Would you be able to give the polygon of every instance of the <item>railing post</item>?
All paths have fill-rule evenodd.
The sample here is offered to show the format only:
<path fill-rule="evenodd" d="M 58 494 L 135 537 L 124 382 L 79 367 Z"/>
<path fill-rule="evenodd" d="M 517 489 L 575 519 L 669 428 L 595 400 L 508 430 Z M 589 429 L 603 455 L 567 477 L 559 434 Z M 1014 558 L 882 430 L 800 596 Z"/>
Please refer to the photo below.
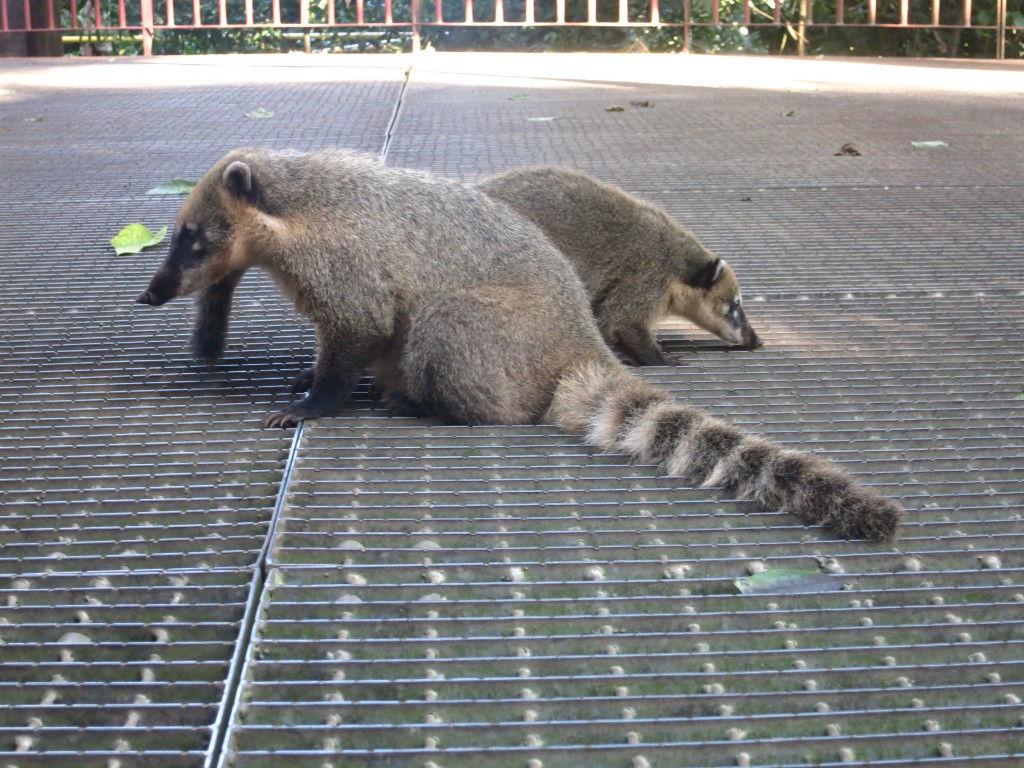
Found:
<path fill-rule="evenodd" d="M 151 57 L 153 48 L 154 26 L 153 0 L 140 0 L 141 4 L 141 14 L 142 36 L 143 53 L 144 57 Z"/>
<path fill-rule="evenodd" d="M 799 6 L 798 35 L 798 56 L 803 57 L 805 54 L 805 32 L 808 13 L 808 4 L 809 0 L 800 0 Z"/>
<path fill-rule="evenodd" d="M 1007 9 L 1006 4 L 1006 0 L 997 0 L 997 18 L 996 47 L 995 58 L 999 60 L 1004 59 L 1005 55 L 1006 23 Z"/>
<path fill-rule="evenodd" d="M 421 43 L 421 35 L 420 31 L 421 13 L 422 12 L 421 5 L 422 0 L 411 0 L 412 46 L 412 53 L 415 54 L 420 51 Z"/>

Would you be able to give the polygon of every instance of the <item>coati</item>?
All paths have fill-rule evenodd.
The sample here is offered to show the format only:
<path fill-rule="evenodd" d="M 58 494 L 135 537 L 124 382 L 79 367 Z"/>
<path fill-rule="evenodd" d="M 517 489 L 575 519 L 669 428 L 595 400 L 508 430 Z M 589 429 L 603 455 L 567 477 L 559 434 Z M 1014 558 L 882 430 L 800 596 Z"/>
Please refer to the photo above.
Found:
<path fill-rule="evenodd" d="M 474 425 L 550 422 L 605 450 L 623 452 L 701 485 L 735 487 L 740 495 L 791 513 L 804 523 L 826 525 L 842 537 L 893 538 L 903 513 L 899 504 L 860 484 L 827 461 L 753 436 L 677 401 L 629 372 L 600 337 L 583 285 L 570 264 L 534 225 L 477 189 L 422 173 L 385 167 L 370 156 L 343 150 L 310 152 L 239 149 L 219 160 L 191 192 L 177 217 L 168 255 L 137 302 L 157 306 L 179 296 L 200 291 L 197 352 L 220 352 L 232 288 L 249 267 L 264 268 L 316 327 L 318 350 L 308 395 L 267 418 L 267 427 L 291 427 L 304 420 L 336 413 L 368 366 L 393 399 L 450 422 Z"/>
<path fill-rule="evenodd" d="M 514 169 L 483 180 L 477 186 L 491 197 L 503 201 L 540 228 L 573 264 L 587 290 L 598 325 L 607 343 L 637 365 L 676 365 L 680 361 L 660 348 L 652 328 L 669 315 L 679 315 L 728 342 L 752 350 L 764 344 L 744 314 L 739 284 L 731 267 L 701 243 L 660 208 L 640 200 L 620 188 L 573 169 L 556 166 L 537 166 Z"/>

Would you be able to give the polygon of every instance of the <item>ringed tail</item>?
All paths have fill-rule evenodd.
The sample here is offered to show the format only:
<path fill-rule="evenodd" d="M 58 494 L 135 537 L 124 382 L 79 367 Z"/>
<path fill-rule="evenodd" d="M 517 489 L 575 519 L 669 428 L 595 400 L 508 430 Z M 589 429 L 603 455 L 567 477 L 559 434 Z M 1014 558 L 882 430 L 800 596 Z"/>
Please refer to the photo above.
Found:
<path fill-rule="evenodd" d="M 605 451 L 624 453 L 643 463 L 656 463 L 669 475 L 681 477 L 701 487 L 733 487 L 739 499 L 754 499 L 769 508 L 791 514 L 807 525 L 821 525 L 846 538 L 889 540 L 897 537 L 903 513 L 901 505 L 859 482 L 827 460 L 802 451 L 789 449 L 751 434 L 678 401 L 626 371 L 595 363 L 572 368 L 560 381 L 546 419 Z"/>

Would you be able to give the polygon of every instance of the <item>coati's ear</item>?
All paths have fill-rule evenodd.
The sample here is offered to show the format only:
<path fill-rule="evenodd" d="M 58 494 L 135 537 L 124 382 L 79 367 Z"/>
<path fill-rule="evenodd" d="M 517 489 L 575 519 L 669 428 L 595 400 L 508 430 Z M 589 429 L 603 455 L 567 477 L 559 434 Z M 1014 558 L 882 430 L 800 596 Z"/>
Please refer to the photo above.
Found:
<path fill-rule="evenodd" d="M 234 161 L 225 168 L 222 177 L 225 186 L 231 194 L 238 198 L 251 202 L 255 200 L 255 186 L 252 171 L 249 165 L 241 161 Z"/>
<path fill-rule="evenodd" d="M 710 288 L 720 277 L 726 265 L 724 260 L 717 257 L 703 266 L 686 282 L 692 287 L 706 289 Z"/>

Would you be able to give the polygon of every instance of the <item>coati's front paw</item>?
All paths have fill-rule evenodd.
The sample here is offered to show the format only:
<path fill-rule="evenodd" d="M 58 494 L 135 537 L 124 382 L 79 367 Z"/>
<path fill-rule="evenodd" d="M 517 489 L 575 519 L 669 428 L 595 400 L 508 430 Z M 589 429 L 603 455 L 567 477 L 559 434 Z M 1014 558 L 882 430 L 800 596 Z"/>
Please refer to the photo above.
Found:
<path fill-rule="evenodd" d="M 308 398 L 291 404 L 284 409 L 268 416 L 264 424 L 265 428 L 293 428 L 303 421 L 329 415 L 328 410 L 311 405 Z"/>
<path fill-rule="evenodd" d="M 314 383 L 314 369 L 311 367 L 296 375 L 292 380 L 290 390 L 294 394 L 303 393 L 311 390 Z"/>
<path fill-rule="evenodd" d="M 635 361 L 638 366 L 664 366 L 677 367 L 684 363 L 681 359 L 658 348 L 638 357 Z"/>

